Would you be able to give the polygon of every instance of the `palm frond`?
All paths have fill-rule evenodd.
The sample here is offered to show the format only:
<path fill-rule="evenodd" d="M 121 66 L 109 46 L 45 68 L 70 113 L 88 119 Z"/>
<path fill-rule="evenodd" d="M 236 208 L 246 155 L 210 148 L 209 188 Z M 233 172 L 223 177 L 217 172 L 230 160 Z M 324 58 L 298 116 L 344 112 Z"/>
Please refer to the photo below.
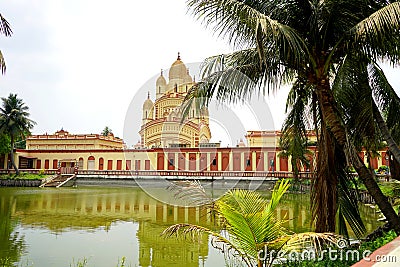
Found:
<path fill-rule="evenodd" d="M 284 250 L 293 251 L 298 251 L 305 248 L 310 248 L 314 249 L 318 253 L 322 251 L 322 250 L 327 244 L 336 245 L 341 236 L 333 233 L 323 233 L 307 232 L 299 233 L 291 235 L 283 248 Z"/>
<path fill-rule="evenodd" d="M 339 234 L 349 238 L 347 223 L 358 239 L 360 238 L 366 233 L 366 229 L 360 214 L 358 207 L 358 203 L 356 194 L 359 192 L 355 191 L 355 195 L 350 189 L 352 184 L 356 184 L 353 177 L 347 174 L 346 170 L 340 169 L 342 170 L 338 170 L 339 183 L 338 184 L 338 211 L 337 211 L 339 223 L 337 229 L 338 227 Z"/>
<path fill-rule="evenodd" d="M 302 164 L 309 168 L 310 164 L 308 157 L 306 156 L 312 154 L 307 148 L 308 143 L 307 130 L 313 129 L 311 120 L 313 116 L 309 111 L 311 108 L 309 107 L 310 95 L 312 90 L 303 82 L 297 79 L 288 95 L 286 106 L 286 112 L 289 111 L 285 120 L 282 126 L 282 133 L 279 142 L 279 146 L 282 151 L 279 154 L 280 156 L 291 157 L 292 168 L 296 177 L 299 171 L 298 165 Z"/>
<path fill-rule="evenodd" d="M 349 32 L 351 43 L 355 50 L 360 49 L 367 55 L 374 60 L 376 60 L 384 57 L 394 63 L 398 62 L 400 58 L 398 51 L 398 48 L 400 40 L 399 36 L 400 26 L 400 2 L 393 2 L 376 11 L 353 27 Z"/>
<path fill-rule="evenodd" d="M 208 0 L 192 0 L 188 2 L 188 6 L 196 17 L 203 20 L 207 26 L 213 25 L 213 30 L 221 37 L 228 39 L 234 45 L 241 48 L 246 47 L 257 47 L 264 48 L 264 39 L 273 40 L 277 47 L 276 51 L 283 57 L 291 57 L 297 60 L 307 55 L 307 48 L 302 41 L 294 29 L 270 17 L 272 4 L 268 7 L 268 3 L 263 5 L 257 1 L 219 0 L 210 1 Z M 263 58 L 261 52 L 259 58 Z"/>
<path fill-rule="evenodd" d="M 170 184 L 167 189 L 174 192 L 174 198 L 181 199 L 188 202 L 190 205 L 194 205 L 199 206 L 208 205 L 212 204 L 213 200 L 208 196 L 200 182 L 196 180 L 186 181 L 175 181 Z"/>
<path fill-rule="evenodd" d="M 1 13 L 0 16 L 0 33 L 3 34 L 8 37 L 12 35 L 13 32 L 12 31 L 11 27 L 9 23 L 2 15 Z"/>
<path fill-rule="evenodd" d="M 3 75 L 6 71 L 6 63 L 2 53 L 0 49 L 0 70 Z"/>
<path fill-rule="evenodd" d="M 371 62 L 368 69 L 369 77 L 370 84 L 373 91 L 374 96 L 377 102 L 379 108 L 386 116 L 386 121 L 389 128 L 394 128 L 398 123 L 399 125 L 400 117 L 398 110 L 400 110 L 400 99 L 396 92 L 387 79 L 382 69 L 375 63 Z M 392 134 L 396 134 L 394 131 Z M 400 140 L 400 138 L 396 139 Z"/>
<path fill-rule="evenodd" d="M 183 223 L 181 224 L 176 224 L 169 227 L 164 230 L 161 234 L 161 236 L 170 237 L 174 236 L 177 237 L 190 238 L 194 240 L 197 237 L 199 237 L 204 234 L 208 234 L 212 236 L 213 240 L 212 242 L 216 248 L 221 249 L 225 253 L 231 253 L 232 249 L 235 256 L 239 255 L 247 264 L 248 266 L 252 266 L 248 260 L 248 255 L 239 248 L 234 245 L 231 241 L 222 234 L 213 231 L 207 228 L 198 225 L 188 224 Z"/>

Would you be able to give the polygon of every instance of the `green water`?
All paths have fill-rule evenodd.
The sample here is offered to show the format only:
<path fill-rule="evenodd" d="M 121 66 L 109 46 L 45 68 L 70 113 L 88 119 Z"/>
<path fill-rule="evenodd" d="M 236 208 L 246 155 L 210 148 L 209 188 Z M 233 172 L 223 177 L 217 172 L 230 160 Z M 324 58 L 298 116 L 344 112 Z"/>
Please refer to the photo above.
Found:
<path fill-rule="evenodd" d="M 75 266 L 77 261 L 86 258 L 88 262 L 87 266 L 106 267 L 116 266 L 121 257 L 126 257 L 126 266 L 224 266 L 224 259 L 222 254 L 210 245 L 210 239 L 205 236 L 198 242 L 160 238 L 160 233 L 169 225 L 181 222 L 188 222 L 213 227 L 206 210 L 194 207 L 181 207 L 169 205 L 155 200 L 139 188 L 107 188 L 79 187 L 75 188 L 49 189 L 0 188 L 0 266 L 31 266 L 50 267 Z M 297 232 L 310 230 L 310 216 L 309 195 L 295 194 L 287 194 L 277 211 L 277 216 L 282 218 L 286 216 L 291 219 L 286 226 Z M 363 205 L 361 210 L 369 232 L 378 227 L 378 217 L 374 210 Z M 216 196 L 222 194 L 225 190 L 213 190 L 210 194 Z M 158 194 L 171 194 L 163 188 L 158 188 Z"/>

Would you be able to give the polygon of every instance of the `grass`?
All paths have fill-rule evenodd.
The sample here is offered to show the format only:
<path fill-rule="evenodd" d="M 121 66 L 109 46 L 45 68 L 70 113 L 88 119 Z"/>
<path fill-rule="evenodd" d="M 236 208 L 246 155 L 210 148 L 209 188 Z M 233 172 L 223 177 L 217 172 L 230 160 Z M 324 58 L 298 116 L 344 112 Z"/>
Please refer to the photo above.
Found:
<path fill-rule="evenodd" d="M 88 259 L 84 258 L 83 259 L 79 259 L 76 263 L 74 259 L 71 265 L 70 263 L 70 267 L 87 267 L 88 265 Z M 122 257 L 120 261 L 118 259 L 118 262 L 116 266 L 114 267 L 127 267 L 126 263 L 125 262 L 126 258 L 124 257 Z M 129 266 L 131 266 L 130 264 Z"/>
<path fill-rule="evenodd" d="M 49 176 L 41 173 L 37 174 L 33 174 L 24 172 L 22 172 L 18 175 L 14 174 L 6 174 L 0 175 L 0 179 L 13 179 L 30 180 L 41 180 Z"/>

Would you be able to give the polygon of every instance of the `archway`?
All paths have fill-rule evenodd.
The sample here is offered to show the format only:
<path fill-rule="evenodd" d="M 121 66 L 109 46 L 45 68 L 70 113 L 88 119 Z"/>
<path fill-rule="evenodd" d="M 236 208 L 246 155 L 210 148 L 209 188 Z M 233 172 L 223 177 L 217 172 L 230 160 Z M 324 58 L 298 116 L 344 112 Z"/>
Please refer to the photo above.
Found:
<path fill-rule="evenodd" d="M 94 170 L 95 168 L 95 158 L 94 156 L 90 156 L 88 159 L 87 169 L 90 170 Z"/>

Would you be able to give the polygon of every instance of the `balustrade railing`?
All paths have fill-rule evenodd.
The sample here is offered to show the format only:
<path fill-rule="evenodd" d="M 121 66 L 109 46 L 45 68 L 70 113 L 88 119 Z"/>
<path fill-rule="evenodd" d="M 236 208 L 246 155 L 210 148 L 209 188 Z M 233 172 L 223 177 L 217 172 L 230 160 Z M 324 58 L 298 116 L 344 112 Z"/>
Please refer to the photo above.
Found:
<path fill-rule="evenodd" d="M 62 167 L 59 169 L 48 169 L 44 170 L 34 169 L 20 169 L 20 172 L 24 172 L 28 173 L 37 174 L 41 173 L 46 175 L 61 174 L 76 174 L 82 176 L 88 175 L 107 176 L 124 176 L 147 177 L 151 176 L 192 177 L 211 177 L 209 178 L 218 177 L 255 177 L 278 178 L 293 178 L 293 172 L 277 171 L 201 171 L 194 171 L 172 170 L 81 170 L 76 167 Z M 314 174 L 311 172 L 300 172 L 298 176 L 299 179 L 312 179 Z M 390 179 L 390 175 L 381 174 L 377 174 L 376 177 L 382 181 L 386 181 Z M 0 169 L 0 174 L 14 174 L 16 170 L 12 169 Z M 357 176 L 359 175 L 353 173 L 349 175 Z"/>

